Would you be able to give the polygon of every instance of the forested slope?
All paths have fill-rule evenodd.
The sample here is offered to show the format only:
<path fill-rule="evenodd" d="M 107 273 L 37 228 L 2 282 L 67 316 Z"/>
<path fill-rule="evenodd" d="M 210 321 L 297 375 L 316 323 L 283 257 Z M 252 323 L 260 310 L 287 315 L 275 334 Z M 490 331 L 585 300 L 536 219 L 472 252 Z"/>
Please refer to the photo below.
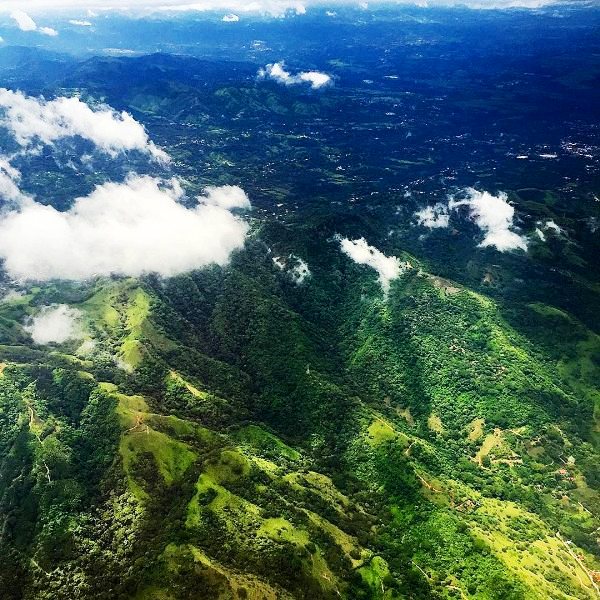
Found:
<path fill-rule="evenodd" d="M 1 508 L 3 516 L 1 580 L 5 598 L 334 598 L 452 598 L 593 598 L 598 497 L 592 390 L 597 371 L 588 350 L 598 347 L 598 337 L 567 313 L 539 304 L 527 305 L 516 318 L 567 330 L 561 355 L 509 324 L 495 300 L 430 274 L 410 255 L 404 257 L 411 265 L 384 297 L 370 269 L 353 264 L 332 246 L 323 252 L 333 264 L 328 279 L 317 268 L 302 287 L 274 264 L 263 243 L 256 240 L 227 266 L 165 280 L 100 280 L 93 284 L 38 289 L 2 305 L 3 368 L 1 381 Z M 51 299 L 80 309 L 96 345 L 89 349 L 67 344 L 53 349 L 32 349 L 18 323 L 38 305 Z"/>

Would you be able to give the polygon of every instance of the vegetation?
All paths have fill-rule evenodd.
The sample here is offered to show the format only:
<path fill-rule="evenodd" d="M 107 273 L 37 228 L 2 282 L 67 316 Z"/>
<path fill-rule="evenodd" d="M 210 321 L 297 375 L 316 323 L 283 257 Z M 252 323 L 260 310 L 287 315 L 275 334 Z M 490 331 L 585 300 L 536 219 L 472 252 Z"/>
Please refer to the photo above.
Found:
<path fill-rule="evenodd" d="M 17 320 L 11 328 L 24 347 L 6 362 L 0 379 L 2 552 L 6 557 L 0 575 L 6 598 L 162 598 L 234 597 L 355 598 L 594 598 L 598 493 L 595 468 L 593 363 L 587 350 L 596 336 L 564 312 L 537 304 L 522 308 L 542 319 L 567 320 L 570 332 L 560 352 L 531 337 L 531 329 L 516 329 L 518 313 L 507 315 L 493 299 L 456 285 L 451 295 L 424 271 L 412 270 L 395 282 L 385 302 L 367 270 L 355 273 L 341 288 L 322 279 L 298 291 L 251 245 L 225 270 L 208 270 L 181 277 L 165 285 L 153 279 L 101 281 L 80 290 L 77 303 L 97 344 L 84 362 L 75 357 L 76 347 L 61 347 L 62 363 L 51 348 L 30 356 Z M 341 299 L 327 315 L 311 310 L 315 299 L 334 293 Z M 22 315 L 39 301 L 38 290 L 18 301 Z M 127 362 L 127 347 L 137 347 L 137 362 Z"/>
<path fill-rule="evenodd" d="M 21 295 L 5 293 L 16 284 L 0 277 L 0 600 L 593 600 L 599 598 L 600 456 L 600 262 L 597 142 L 598 13 L 525 11 L 460 11 L 460 18 L 423 19 L 420 11 L 399 17 L 360 11 L 360 24 L 349 25 L 340 4 L 335 35 L 309 10 L 300 42 L 291 34 L 293 19 L 238 22 L 236 43 L 248 61 L 233 62 L 221 20 L 201 25 L 214 36 L 192 35 L 197 22 L 173 20 L 173 31 L 185 26 L 185 43 L 167 45 L 175 54 L 78 58 L 20 48 L 0 49 L 2 84 L 37 94 L 75 94 L 131 112 L 174 160 L 161 166 L 131 152 L 124 161 L 93 156 L 94 169 L 82 159 L 91 149 L 79 138 L 32 157 L 36 168 L 21 169 L 18 148 L 10 150 L 26 193 L 51 196 L 60 210 L 105 180 L 122 180 L 130 170 L 181 179 L 190 200 L 207 185 L 242 184 L 253 204 L 247 245 L 226 264 L 167 278 L 154 275 L 20 285 Z M 466 218 L 431 231 L 415 225 L 414 212 L 467 185 L 507 191 L 529 251 L 512 253 L 479 246 L 481 232 Z M 257 61 L 268 55 L 262 39 L 301 58 L 316 56 L 336 80 L 325 92 L 256 79 Z M 26 324 L 45 306 L 61 302 L 81 311 L 81 340 L 35 345 Z M 412 264 L 383 293 L 375 271 L 340 252 L 338 235 L 365 239 L 386 254 Z M 311 273 L 300 282 L 273 258 L 303 259 Z M 123 38 L 136 49 L 147 21 L 139 19 Z M 535 227 L 547 219 L 561 225 L 541 242 Z M 80 36 L 60 35 L 52 43 L 76 43 Z M 116 37 L 94 28 L 111 49 Z M 539 156 L 560 147 L 560 161 Z M 206 52 L 214 61 L 182 55 Z M 227 61 L 213 57 L 227 49 Z"/>

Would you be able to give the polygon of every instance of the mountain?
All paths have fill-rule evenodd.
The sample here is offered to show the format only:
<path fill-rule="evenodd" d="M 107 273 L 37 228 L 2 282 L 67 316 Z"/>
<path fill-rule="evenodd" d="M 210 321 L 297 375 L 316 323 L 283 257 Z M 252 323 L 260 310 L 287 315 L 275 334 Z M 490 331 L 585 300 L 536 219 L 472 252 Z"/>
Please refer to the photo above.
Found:
<path fill-rule="evenodd" d="M 109 231 L 97 247 L 108 256 L 123 230 L 133 237 L 136 223 L 95 214 L 85 236 L 69 238 L 99 188 L 132 203 L 133 182 L 157 177 L 157 190 L 192 216 L 197 208 L 222 209 L 212 194 L 241 184 L 251 201 L 231 208 L 246 237 L 224 260 L 184 272 L 104 275 L 73 280 L 14 277 L 4 239 L 0 310 L 0 600 L 372 599 L 591 600 L 599 596 L 600 288 L 600 197 L 597 86 L 598 64 L 597 8 L 528 13 L 505 11 L 456 19 L 446 9 L 383 11 L 360 22 L 340 9 L 343 24 L 291 20 L 257 21 L 205 57 L 164 52 L 132 56 L 85 56 L 11 47 L 0 50 L 0 73 L 7 88 L 20 89 L 46 119 L 46 100 L 77 97 L 115 125 L 125 110 L 148 139 L 119 152 L 86 130 L 20 145 L 5 109 L 0 118 L 1 233 L 11 218 L 41 204 L 64 239 L 85 239 Z M 263 45 L 287 50 L 290 84 L 257 73 L 268 61 L 239 42 L 259 30 Z M 316 89 L 296 73 L 326 72 L 333 82 Z M 153 229 L 147 253 L 160 246 L 167 221 Z M 29 198 L 16 209 L 7 180 Z M 130 26 L 139 31 L 162 26 L 142 20 Z M 171 161 L 152 159 L 159 147 Z M 71 247 L 73 263 L 83 250 Z"/>

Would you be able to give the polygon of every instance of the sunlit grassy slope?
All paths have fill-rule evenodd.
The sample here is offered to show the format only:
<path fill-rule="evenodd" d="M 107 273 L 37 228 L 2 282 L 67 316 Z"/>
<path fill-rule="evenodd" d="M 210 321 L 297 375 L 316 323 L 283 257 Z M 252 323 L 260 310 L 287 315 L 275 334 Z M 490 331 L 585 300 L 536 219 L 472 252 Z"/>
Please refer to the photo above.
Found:
<path fill-rule="evenodd" d="M 47 300 L 40 288 L 1 305 L 3 367 L 0 382 L 0 496 L 7 529 L 1 542 L 10 559 L 0 569 L 3 589 L 22 590 L 22 598 L 131 598 L 137 600 L 175 600 L 191 598 L 456 598 L 591 599 L 597 597 L 595 531 L 599 524 L 594 416 L 597 337 L 567 313 L 537 303 L 526 308 L 535 318 L 574 330 L 557 353 L 507 321 L 494 300 L 416 269 L 394 282 L 387 300 L 373 287 L 370 273 L 359 269 L 324 323 L 335 323 L 335 332 L 316 327 L 314 316 L 287 295 L 305 294 L 306 307 L 312 306 L 311 294 L 278 282 L 278 272 L 264 262 L 251 279 L 235 264 L 227 273 L 184 277 L 166 286 L 151 281 L 109 280 L 76 289 L 58 287 L 51 297 L 81 310 L 81 335 L 95 344 L 82 351 L 81 340 L 56 347 L 33 347 L 20 324 Z M 315 285 L 314 297 L 329 293 Z"/>

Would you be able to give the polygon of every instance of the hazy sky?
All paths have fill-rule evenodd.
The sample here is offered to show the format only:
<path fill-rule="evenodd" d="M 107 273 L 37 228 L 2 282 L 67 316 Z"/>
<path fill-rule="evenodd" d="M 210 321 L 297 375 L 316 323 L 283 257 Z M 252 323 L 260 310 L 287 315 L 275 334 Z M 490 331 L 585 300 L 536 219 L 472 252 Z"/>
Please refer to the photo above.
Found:
<path fill-rule="evenodd" d="M 97 12 L 115 10 L 129 10 L 139 13 L 161 11 L 184 11 L 233 10 L 237 12 L 259 12 L 280 15 L 289 10 L 301 13 L 311 6 L 328 6 L 345 4 L 366 7 L 382 3 L 371 0 L 253 0 L 126 0 L 122 2 L 104 2 L 97 0 L 3 0 L 0 4 L 0 11 L 6 12 L 17 11 L 25 11 L 35 15 L 51 11 L 63 10 L 73 14 L 91 17 Z M 501 8 L 517 6 L 534 8 L 549 4 L 555 3 L 555 0 L 393 0 L 387 4 L 410 4 L 422 6 L 433 5 L 467 5 L 474 8 Z"/>

